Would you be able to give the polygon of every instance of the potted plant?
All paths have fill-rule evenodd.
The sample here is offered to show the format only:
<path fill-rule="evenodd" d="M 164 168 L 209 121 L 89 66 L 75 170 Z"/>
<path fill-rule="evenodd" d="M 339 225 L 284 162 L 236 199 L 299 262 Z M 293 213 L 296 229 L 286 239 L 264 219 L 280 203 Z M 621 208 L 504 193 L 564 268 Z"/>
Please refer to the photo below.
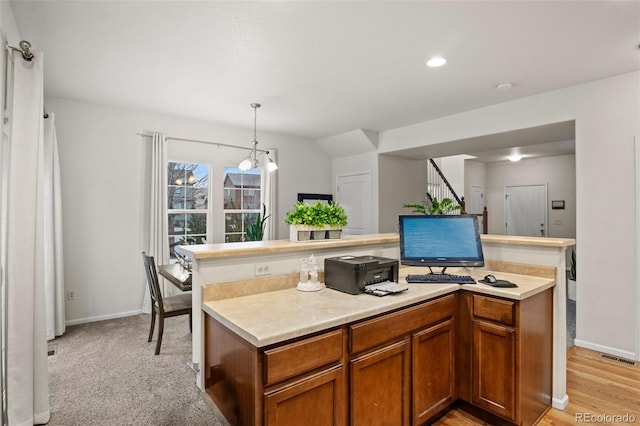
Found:
<path fill-rule="evenodd" d="M 576 301 L 577 297 L 577 291 L 576 268 L 576 252 L 574 248 L 571 254 L 570 264 L 569 277 L 567 283 L 567 296 L 569 300 Z"/>
<path fill-rule="evenodd" d="M 328 227 L 327 234 L 329 239 L 338 239 L 342 238 L 342 228 L 347 225 L 348 219 L 346 213 L 343 208 L 336 203 L 332 201 L 325 205 L 326 219 Z"/>
<path fill-rule="evenodd" d="M 408 203 L 403 205 L 404 208 L 414 208 L 413 213 L 418 213 L 432 215 L 443 214 L 447 214 L 453 211 L 461 210 L 461 205 L 456 205 L 451 198 L 444 198 L 440 201 L 435 197 L 431 198 L 427 196 L 421 204 L 413 203 Z"/>
<path fill-rule="evenodd" d="M 290 237 L 291 241 L 296 241 L 321 240 L 326 238 L 327 231 L 339 230 L 339 236 L 332 232 L 331 238 L 341 238 L 341 228 L 347 223 L 347 217 L 343 208 L 334 202 L 325 203 L 317 201 L 312 205 L 302 202 L 298 202 L 294 205 L 294 209 L 285 214 L 285 222 L 290 225 Z"/>
<path fill-rule="evenodd" d="M 264 229 L 266 225 L 266 220 L 272 215 L 266 215 L 266 207 L 264 203 L 262 203 L 262 214 L 258 214 L 256 221 L 245 228 L 246 240 L 251 241 L 262 241 L 264 234 Z"/>

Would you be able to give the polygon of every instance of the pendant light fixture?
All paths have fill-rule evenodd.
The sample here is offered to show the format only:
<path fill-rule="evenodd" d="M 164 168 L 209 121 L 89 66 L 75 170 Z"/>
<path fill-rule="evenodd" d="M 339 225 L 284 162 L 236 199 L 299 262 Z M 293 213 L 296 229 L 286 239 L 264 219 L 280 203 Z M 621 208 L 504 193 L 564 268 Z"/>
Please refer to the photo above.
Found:
<path fill-rule="evenodd" d="M 259 166 L 257 155 L 259 150 L 257 148 L 258 141 L 256 136 L 257 132 L 257 109 L 262 106 L 258 103 L 252 103 L 251 106 L 254 110 L 254 125 L 253 148 L 249 153 L 240 163 L 238 167 L 241 171 L 246 171 L 252 169 L 258 168 Z M 270 172 L 277 170 L 278 168 L 277 164 L 268 156 L 269 151 L 263 151 L 259 151 L 265 153 L 266 163 L 265 168 Z"/>

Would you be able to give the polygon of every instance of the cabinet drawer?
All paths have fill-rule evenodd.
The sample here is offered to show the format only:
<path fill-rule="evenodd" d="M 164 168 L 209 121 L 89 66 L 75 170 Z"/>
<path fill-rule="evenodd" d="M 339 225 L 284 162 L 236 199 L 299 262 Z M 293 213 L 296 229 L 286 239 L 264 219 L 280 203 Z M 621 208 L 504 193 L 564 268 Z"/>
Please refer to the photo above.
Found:
<path fill-rule="evenodd" d="M 482 318 L 498 322 L 507 325 L 515 326 L 515 310 L 516 302 L 478 295 L 473 295 L 473 315 L 478 318 Z"/>
<path fill-rule="evenodd" d="M 265 376 L 265 386 L 277 382 L 335 362 L 341 361 L 343 356 L 343 330 L 337 330 L 273 349 L 264 352 Z"/>
<path fill-rule="evenodd" d="M 385 315 L 350 326 L 350 353 L 357 353 L 375 347 L 399 337 L 405 336 L 411 332 L 452 316 L 455 309 L 456 294 L 451 294 L 436 300 L 430 301 L 414 307 L 405 309 L 401 311 Z"/>

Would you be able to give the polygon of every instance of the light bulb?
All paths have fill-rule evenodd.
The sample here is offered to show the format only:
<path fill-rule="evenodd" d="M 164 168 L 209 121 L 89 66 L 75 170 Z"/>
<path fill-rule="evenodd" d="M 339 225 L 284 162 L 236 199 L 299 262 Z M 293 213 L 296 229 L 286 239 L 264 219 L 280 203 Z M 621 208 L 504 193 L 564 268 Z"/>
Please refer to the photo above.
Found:
<path fill-rule="evenodd" d="M 241 171 L 246 171 L 251 169 L 253 164 L 251 157 L 251 155 L 249 154 L 242 160 L 238 167 Z"/>

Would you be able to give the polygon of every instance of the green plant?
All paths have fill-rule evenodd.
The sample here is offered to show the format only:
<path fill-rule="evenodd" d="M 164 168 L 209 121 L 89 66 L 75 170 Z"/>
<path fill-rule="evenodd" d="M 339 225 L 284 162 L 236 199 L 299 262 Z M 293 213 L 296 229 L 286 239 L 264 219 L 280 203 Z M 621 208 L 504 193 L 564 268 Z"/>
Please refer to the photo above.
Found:
<path fill-rule="evenodd" d="M 325 208 L 327 224 L 331 226 L 338 227 L 343 227 L 347 225 L 348 219 L 346 213 L 342 207 L 333 201 L 331 201 L 323 207 Z"/>
<path fill-rule="evenodd" d="M 339 226 L 345 226 L 347 223 L 347 216 L 343 208 L 334 202 L 325 203 L 317 201 L 313 204 L 298 202 L 294 205 L 294 209 L 285 214 L 285 223 L 292 225 L 307 225 L 317 227 L 323 227 L 324 225 Z"/>
<path fill-rule="evenodd" d="M 413 203 L 408 203 L 403 205 L 404 208 L 414 208 L 413 213 L 418 213 L 432 215 L 441 214 L 445 214 L 462 209 L 460 205 L 456 205 L 451 198 L 444 198 L 439 202 L 436 197 L 431 198 L 433 199 L 425 198 L 421 204 Z"/>
<path fill-rule="evenodd" d="M 570 262 L 570 266 L 569 279 L 576 281 L 576 251 L 572 250 Z"/>
<path fill-rule="evenodd" d="M 255 222 L 246 227 L 245 232 L 246 240 L 251 241 L 262 241 L 264 234 L 264 229 L 266 224 L 266 220 L 272 215 L 266 215 L 266 207 L 264 203 L 262 205 L 262 214 L 258 214 L 258 216 Z"/>

